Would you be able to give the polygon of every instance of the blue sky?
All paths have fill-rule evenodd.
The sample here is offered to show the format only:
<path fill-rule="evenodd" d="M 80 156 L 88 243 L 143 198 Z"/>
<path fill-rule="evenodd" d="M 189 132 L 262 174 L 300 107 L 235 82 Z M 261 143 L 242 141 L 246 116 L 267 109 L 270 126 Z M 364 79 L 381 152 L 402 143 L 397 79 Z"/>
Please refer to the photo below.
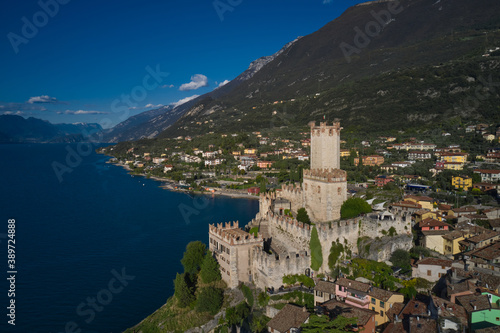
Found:
<path fill-rule="evenodd" d="M 171 104 L 211 91 L 224 81 L 233 79 L 248 67 L 253 60 L 276 52 L 285 44 L 299 36 L 310 34 L 337 17 L 347 8 L 362 1 L 326 0 L 186 0 L 182 1 L 130 0 L 116 1 L 72 0 L 10 1 L 2 0 L 3 4 L 0 13 L 0 114 L 16 114 L 48 120 L 53 123 L 71 122 L 97 122 L 106 127 L 112 126 L 130 116 L 161 105 Z"/>

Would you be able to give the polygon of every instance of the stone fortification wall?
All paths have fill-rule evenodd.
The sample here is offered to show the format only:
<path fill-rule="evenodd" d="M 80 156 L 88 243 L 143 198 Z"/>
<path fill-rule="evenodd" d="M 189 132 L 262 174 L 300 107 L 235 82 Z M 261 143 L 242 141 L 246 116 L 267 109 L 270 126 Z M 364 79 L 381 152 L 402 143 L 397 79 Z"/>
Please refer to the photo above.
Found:
<path fill-rule="evenodd" d="M 258 288 L 264 289 L 267 287 L 273 287 L 276 289 L 283 285 L 282 279 L 284 275 L 305 274 L 306 270 L 310 267 L 310 258 L 307 251 L 292 252 L 280 255 L 270 254 L 264 251 L 261 246 L 257 246 L 252 249 L 252 277 L 253 281 Z"/>
<path fill-rule="evenodd" d="M 302 188 L 300 185 L 301 184 L 285 185 L 286 184 L 282 185 L 281 193 L 278 193 L 279 197 L 289 200 L 291 203 L 291 209 L 296 212 L 300 208 L 305 207 L 304 194 Z"/>
<path fill-rule="evenodd" d="M 410 240 L 409 244 L 411 245 L 411 223 L 409 218 L 405 219 L 397 215 L 392 219 L 381 220 L 367 216 L 346 220 L 341 220 L 330 223 L 318 223 L 316 227 L 318 231 L 318 236 L 322 245 L 323 261 L 322 269 L 328 273 L 328 257 L 332 243 L 338 241 L 349 246 L 353 254 L 358 254 L 357 241 L 359 237 L 381 238 L 387 236 L 391 227 L 393 227 L 396 233 L 394 236 L 410 236 Z M 274 238 L 285 244 L 291 244 L 299 250 L 309 249 L 309 243 L 312 227 L 289 217 L 283 216 L 277 216 L 270 212 L 267 219 L 270 235 Z M 390 256 L 386 249 L 377 255 L 383 260 L 387 260 Z"/>

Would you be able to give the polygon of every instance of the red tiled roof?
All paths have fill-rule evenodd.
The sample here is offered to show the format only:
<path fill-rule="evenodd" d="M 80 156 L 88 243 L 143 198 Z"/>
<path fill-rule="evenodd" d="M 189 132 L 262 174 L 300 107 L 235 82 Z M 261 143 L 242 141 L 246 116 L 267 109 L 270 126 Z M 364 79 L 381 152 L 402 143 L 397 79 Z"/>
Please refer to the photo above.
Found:
<path fill-rule="evenodd" d="M 432 258 L 428 257 L 420 260 L 415 264 L 420 265 L 431 265 L 440 266 L 451 267 L 451 265 L 453 261 L 444 259 Z"/>

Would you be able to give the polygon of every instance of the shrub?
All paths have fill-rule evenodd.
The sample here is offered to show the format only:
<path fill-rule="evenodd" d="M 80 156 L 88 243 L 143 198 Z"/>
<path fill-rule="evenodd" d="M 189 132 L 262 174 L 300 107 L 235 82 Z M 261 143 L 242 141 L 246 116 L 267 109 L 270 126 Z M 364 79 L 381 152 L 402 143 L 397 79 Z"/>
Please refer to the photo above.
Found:
<path fill-rule="evenodd" d="M 211 287 L 201 288 L 201 292 L 198 295 L 196 302 L 196 306 L 195 308 L 197 312 L 207 312 L 211 314 L 211 315 L 215 315 L 220 309 L 222 305 L 223 301 L 223 291 L 220 289 Z"/>
<path fill-rule="evenodd" d="M 410 262 L 411 257 L 410 256 L 409 252 L 406 251 L 401 249 L 398 249 L 393 252 L 391 256 L 390 260 L 394 266 L 400 267 L 403 271 L 408 271 L 411 269 Z"/>
<path fill-rule="evenodd" d="M 341 218 L 343 219 L 347 219 L 351 218 L 356 217 L 363 213 L 368 213 L 372 211 L 371 206 L 364 200 L 360 198 L 350 198 L 344 202 L 341 207 Z"/>
<path fill-rule="evenodd" d="M 235 306 L 236 307 L 231 307 L 226 310 L 226 321 L 229 326 L 232 326 L 236 325 L 241 326 L 246 318 L 248 318 L 249 315 L 251 311 L 251 307 L 245 302 L 242 302 Z"/>
<path fill-rule="evenodd" d="M 342 253 L 344 252 L 344 248 L 342 244 L 338 242 L 332 242 L 332 247 L 331 245 L 330 253 L 328 259 L 328 265 L 331 271 L 332 270 L 333 270 L 336 264 L 340 258 Z"/>
<path fill-rule="evenodd" d="M 305 208 L 299 208 L 297 212 L 297 219 L 299 222 L 303 222 L 309 224 L 311 223 L 310 219 L 307 212 Z"/>

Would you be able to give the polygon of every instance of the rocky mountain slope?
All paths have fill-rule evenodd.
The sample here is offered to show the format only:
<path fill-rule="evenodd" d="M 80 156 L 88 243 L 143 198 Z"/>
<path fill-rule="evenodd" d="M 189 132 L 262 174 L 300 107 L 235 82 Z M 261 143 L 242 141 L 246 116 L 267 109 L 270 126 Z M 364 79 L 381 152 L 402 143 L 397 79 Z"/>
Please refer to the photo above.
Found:
<path fill-rule="evenodd" d="M 367 131 L 395 129 L 402 127 L 420 127 L 433 126 L 452 120 L 459 123 L 465 120 L 498 122 L 498 106 L 500 99 L 496 82 L 500 82 L 499 72 L 500 62 L 498 51 L 490 51 L 500 46 L 500 2 L 493 0 L 468 1 L 464 0 L 405 0 L 401 1 L 377 1 L 351 7 L 339 17 L 316 32 L 300 39 L 267 64 L 252 77 L 236 87 L 229 93 L 195 105 L 160 136 L 165 137 L 213 131 L 250 130 L 282 126 L 300 126 L 312 119 L 340 119 L 345 127 Z"/>

